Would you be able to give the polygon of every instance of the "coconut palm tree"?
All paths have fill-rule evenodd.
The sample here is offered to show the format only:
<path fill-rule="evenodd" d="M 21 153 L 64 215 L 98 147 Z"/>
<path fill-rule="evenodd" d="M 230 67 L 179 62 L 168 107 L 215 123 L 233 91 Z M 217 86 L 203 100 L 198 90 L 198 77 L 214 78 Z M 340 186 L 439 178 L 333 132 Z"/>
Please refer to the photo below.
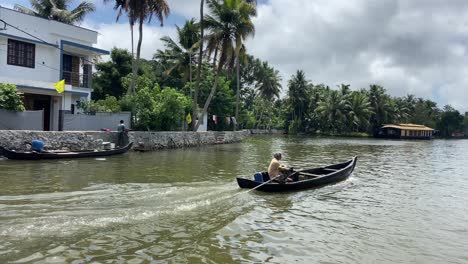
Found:
<path fill-rule="evenodd" d="M 279 99 L 279 95 L 281 88 L 281 78 L 278 71 L 269 66 L 267 62 L 263 62 L 257 74 L 257 79 L 256 88 L 260 96 L 270 101 L 272 101 L 275 97 Z"/>
<path fill-rule="evenodd" d="M 328 120 L 328 124 L 329 128 L 336 131 L 346 120 L 346 101 L 342 97 L 341 93 L 336 90 L 331 90 L 328 96 L 323 101 L 319 102 L 318 106 L 315 111 L 325 120 Z"/>
<path fill-rule="evenodd" d="M 116 7 L 120 7 L 118 17 L 121 11 L 125 11 L 129 18 L 129 22 L 131 26 L 134 24 L 138 23 L 139 27 L 139 38 L 137 46 L 137 52 L 135 61 L 133 66 L 131 83 L 129 89 L 127 90 L 127 94 L 131 94 L 135 88 L 135 84 L 140 64 L 141 47 L 142 43 L 143 35 L 143 23 L 146 21 L 151 22 L 154 15 L 163 27 L 164 18 L 168 16 L 170 12 L 170 9 L 166 1 L 167 0 L 115 0 Z M 104 2 L 108 2 L 112 0 L 104 0 Z"/>
<path fill-rule="evenodd" d="M 252 35 L 253 36 L 255 32 L 255 28 L 252 21 L 251 22 L 251 17 L 256 15 L 256 7 L 251 3 L 255 2 L 256 5 L 256 1 L 250 1 L 244 0 L 246 4 L 242 4 L 239 11 L 248 15 L 244 17 L 245 21 L 243 23 L 239 23 L 236 32 L 236 47 L 235 51 L 236 63 L 236 77 L 237 83 L 236 81 L 237 86 L 236 93 L 236 106 L 235 117 L 238 121 L 239 106 L 240 92 L 240 63 L 241 57 L 240 59 L 241 49 L 245 55 L 245 46 L 243 45 L 244 39 L 248 36 Z M 237 131 L 238 126 L 236 122 L 235 128 Z"/>
<path fill-rule="evenodd" d="M 129 8 L 130 7 L 129 2 L 128 0 L 115 0 L 115 4 L 114 9 L 118 11 L 117 17 L 116 18 L 116 22 L 118 22 L 123 12 L 127 13 L 128 18 L 131 32 L 131 45 L 132 61 L 134 58 L 134 26 L 136 21 L 136 17 L 134 11 Z M 110 1 L 112 0 L 104 0 L 105 3 Z"/>
<path fill-rule="evenodd" d="M 15 5 L 14 8 L 19 11 L 28 14 L 43 17 L 62 22 L 70 24 L 78 24 L 83 21 L 84 17 L 88 14 L 95 11 L 95 6 L 89 1 L 84 1 L 79 4 L 75 9 L 69 10 L 70 3 L 74 1 L 70 0 L 30 0 L 30 2 L 32 9 L 23 6 L 18 4 Z"/>
<path fill-rule="evenodd" d="M 383 124 L 392 122 L 396 116 L 397 112 L 397 107 L 394 100 L 393 100 L 387 95 L 385 90 L 382 86 L 376 85 L 370 85 L 369 94 L 369 99 L 372 108 L 374 112 L 371 116 L 370 121 L 374 132 Z"/>
<path fill-rule="evenodd" d="M 306 113 L 307 100 L 307 96 L 310 85 L 306 78 L 304 71 L 298 70 L 292 77 L 288 82 L 288 89 L 289 104 L 291 108 L 292 116 L 292 120 L 298 120 L 302 121 L 305 111 Z"/>
<path fill-rule="evenodd" d="M 351 92 L 347 106 L 348 110 L 347 114 L 352 126 L 359 130 L 361 127 L 365 132 L 370 124 L 369 119 L 373 112 L 370 103 L 366 94 L 359 92 L 355 91 Z"/>
<path fill-rule="evenodd" d="M 182 28 L 176 27 L 178 35 L 178 43 L 169 37 L 167 36 L 161 38 L 167 50 L 163 51 L 160 50 L 153 56 L 157 59 L 168 62 L 169 68 L 165 72 L 165 74 L 171 74 L 175 69 L 182 73 L 184 83 L 188 81 L 192 82 L 192 63 L 194 59 L 194 52 L 198 47 L 200 40 L 198 26 L 194 19 L 192 19 L 187 21 Z"/>
<path fill-rule="evenodd" d="M 212 39 L 218 40 L 220 44 L 218 64 L 216 71 L 215 80 L 210 93 L 203 107 L 202 113 L 205 114 L 216 91 L 221 71 L 226 63 L 229 62 L 233 55 L 237 54 L 237 48 L 240 47 L 240 43 L 254 31 L 254 26 L 250 18 L 254 7 L 243 0 L 224 0 L 220 2 L 216 0 L 208 0 L 207 3 L 211 11 L 211 15 L 206 15 L 204 19 L 203 26 L 210 30 L 210 35 L 216 36 Z M 197 130 L 200 123 L 199 121 L 195 126 L 194 130 Z"/>
<path fill-rule="evenodd" d="M 197 120 L 198 114 L 198 97 L 200 85 L 201 78 L 201 74 L 203 59 L 203 41 L 201 41 L 199 47 L 199 58 L 197 70 L 197 79 L 195 87 L 193 100 L 192 111 L 192 115 L 195 120 Z M 199 26 L 200 30 L 200 39 L 203 40 L 204 38 L 204 0 L 200 0 L 200 22 Z M 198 128 L 198 123 L 200 122 L 192 122 L 192 129 L 196 132 Z"/>

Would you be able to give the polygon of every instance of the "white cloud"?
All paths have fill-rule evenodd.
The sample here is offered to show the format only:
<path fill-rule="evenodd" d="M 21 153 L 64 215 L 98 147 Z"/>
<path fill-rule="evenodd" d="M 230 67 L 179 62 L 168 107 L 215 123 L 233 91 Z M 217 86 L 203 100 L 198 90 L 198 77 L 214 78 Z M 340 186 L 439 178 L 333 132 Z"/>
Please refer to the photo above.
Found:
<path fill-rule="evenodd" d="M 297 0 L 293 1 L 279 0 L 271 0 L 267 3 L 258 6 L 258 15 L 254 20 L 256 27 L 256 36 L 247 42 L 248 51 L 255 56 L 268 61 L 282 73 L 284 87 L 292 74 L 298 69 L 303 69 L 309 79 L 316 83 L 324 83 L 333 87 L 341 83 L 346 83 L 357 89 L 376 83 L 383 85 L 393 96 L 401 96 L 411 93 L 424 98 L 435 100 L 440 106 L 449 103 L 463 111 L 468 109 L 468 87 L 466 47 L 468 40 L 468 2 L 460 0 L 449 1 L 439 0 L 424 1 L 420 0 L 407 1 L 383 0 L 379 1 L 363 0 L 344 1 L 340 0 Z"/>
<path fill-rule="evenodd" d="M 97 24 L 86 22 L 82 24 L 85 28 L 89 28 L 99 32 L 98 41 L 96 47 L 101 48 L 106 50 L 110 50 L 115 47 L 131 50 L 131 35 L 129 26 L 127 23 L 105 24 Z M 141 48 L 141 57 L 147 59 L 151 59 L 153 55 L 158 49 L 162 49 L 164 48 L 160 39 L 162 36 L 169 36 L 175 39 L 175 27 L 170 27 L 166 26 L 162 27 L 158 26 L 145 24 L 143 30 L 143 40 Z M 134 48 L 136 52 L 138 41 L 138 27 L 134 27 Z"/>

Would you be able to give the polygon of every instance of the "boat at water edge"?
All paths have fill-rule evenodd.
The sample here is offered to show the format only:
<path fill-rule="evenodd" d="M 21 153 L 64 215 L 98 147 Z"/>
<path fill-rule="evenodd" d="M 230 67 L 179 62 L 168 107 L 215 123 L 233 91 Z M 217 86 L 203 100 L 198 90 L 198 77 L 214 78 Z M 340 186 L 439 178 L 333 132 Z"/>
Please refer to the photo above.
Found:
<path fill-rule="evenodd" d="M 56 159 L 67 159 L 76 158 L 99 157 L 108 156 L 121 154 L 125 153 L 132 147 L 133 143 L 130 143 L 125 146 L 120 148 L 116 148 L 107 150 L 91 150 L 69 151 L 44 151 L 40 152 L 32 151 L 21 151 L 21 152 L 4 148 L 0 146 L 0 152 L 4 156 L 9 159 L 18 160 L 33 160 Z"/>

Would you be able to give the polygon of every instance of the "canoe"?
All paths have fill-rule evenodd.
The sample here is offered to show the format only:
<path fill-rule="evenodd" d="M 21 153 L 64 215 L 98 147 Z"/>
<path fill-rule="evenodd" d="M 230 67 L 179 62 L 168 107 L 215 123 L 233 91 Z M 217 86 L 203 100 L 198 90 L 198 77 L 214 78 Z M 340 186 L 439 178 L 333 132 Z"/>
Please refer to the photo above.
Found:
<path fill-rule="evenodd" d="M 92 150 L 70 151 L 57 151 L 33 152 L 29 151 L 25 152 L 19 152 L 12 150 L 7 149 L 0 146 L 0 151 L 5 157 L 9 159 L 20 160 L 31 160 L 54 159 L 66 159 L 75 158 L 98 157 L 116 155 L 125 153 L 131 148 L 133 143 L 129 143 L 129 144 L 121 148 L 116 148 L 108 150 Z"/>
<path fill-rule="evenodd" d="M 345 162 L 324 167 L 315 168 L 302 170 L 293 172 L 290 176 L 298 181 L 283 183 L 270 182 L 265 184 L 262 180 L 258 181 L 237 177 L 237 182 L 240 188 L 252 189 L 258 187 L 256 190 L 268 192 L 281 192 L 294 191 L 312 188 L 322 186 L 327 184 L 334 183 L 347 179 L 353 171 L 357 162 L 357 157 L 353 157 L 353 158 Z M 267 172 L 262 172 L 263 178 L 269 179 Z"/>

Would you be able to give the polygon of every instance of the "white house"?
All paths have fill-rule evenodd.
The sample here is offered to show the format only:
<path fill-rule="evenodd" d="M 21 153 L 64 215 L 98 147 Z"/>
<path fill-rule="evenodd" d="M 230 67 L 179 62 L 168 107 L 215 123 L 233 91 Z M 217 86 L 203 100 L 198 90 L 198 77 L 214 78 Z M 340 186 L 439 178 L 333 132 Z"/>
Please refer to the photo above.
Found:
<path fill-rule="evenodd" d="M 108 51 L 92 47 L 97 43 L 97 32 L 84 28 L 26 14 L 0 6 L 0 83 L 8 83 L 15 84 L 19 91 L 23 93 L 23 100 L 27 110 L 44 110 L 44 130 L 59 130 L 59 110 L 67 110 L 76 111 L 76 105 L 78 101 L 89 100 L 92 92 L 92 59 L 97 55 L 108 55 Z M 54 84 L 64 78 L 66 85 L 64 93 L 60 94 L 54 89 Z"/>

